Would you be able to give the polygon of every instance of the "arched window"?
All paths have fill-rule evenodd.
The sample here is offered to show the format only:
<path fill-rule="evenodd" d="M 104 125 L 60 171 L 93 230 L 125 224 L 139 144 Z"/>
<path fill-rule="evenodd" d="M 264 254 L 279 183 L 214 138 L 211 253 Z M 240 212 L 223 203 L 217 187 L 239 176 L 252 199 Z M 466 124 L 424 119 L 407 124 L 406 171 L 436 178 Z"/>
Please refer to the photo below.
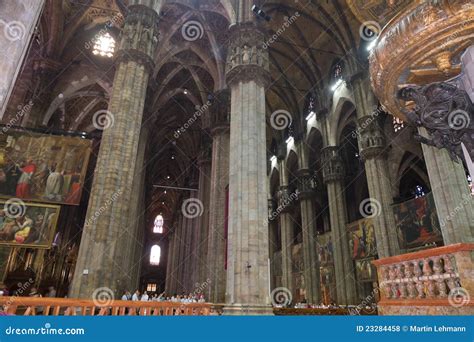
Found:
<path fill-rule="evenodd" d="M 150 256 L 150 264 L 153 265 L 159 265 L 161 254 L 161 249 L 159 245 L 154 245 L 151 247 Z"/>
<path fill-rule="evenodd" d="M 333 67 L 332 72 L 332 76 L 334 80 L 337 80 L 342 79 L 343 73 L 343 63 L 341 62 L 337 62 Z"/>
<path fill-rule="evenodd" d="M 420 185 L 416 185 L 414 192 L 415 194 L 415 198 L 419 198 L 420 197 L 425 196 L 425 192 L 424 188 Z"/>
<path fill-rule="evenodd" d="M 113 57 L 115 50 L 115 40 L 110 34 L 106 32 L 106 33 L 99 36 L 94 42 L 92 53 L 95 55 L 99 55 L 103 57 L 106 56 L 110 58 Z"/>
<path fill-rule="evenodd" d="M 154 225 L 153 230 L 154 233 L 163 233 L 163 226 L 164 220 L 162 215 L 157 215 L 154 221 Z"/>

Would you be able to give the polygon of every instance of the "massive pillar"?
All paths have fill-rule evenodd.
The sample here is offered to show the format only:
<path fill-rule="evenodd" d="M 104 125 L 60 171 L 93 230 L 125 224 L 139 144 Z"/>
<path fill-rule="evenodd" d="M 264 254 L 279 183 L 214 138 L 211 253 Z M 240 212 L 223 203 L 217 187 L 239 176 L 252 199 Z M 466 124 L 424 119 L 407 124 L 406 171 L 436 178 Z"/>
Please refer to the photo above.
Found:
<path fill-rule="evenodd" d="M 215 100 L 210 108 L 212 125 L 211 134 L 213 138 L 212 147 L 211 177 L 210 200 L 208 253 L 207 262 L 207 279 L 209 279 L 208 290 L 209 301 L 215 303 L 224 303 L 225 299 L 226 279 L 225 267 L 226 257 L 226 233 L 225 229 L 227 208 L 227 188 L 229 181 L 229 152 L 230 134 L 229 130 L 230 108 L 230 92 L 226 89 L 216 94 Z"/>
<path fill-rule="evenodd" d="M 282 256 L 282 286 L 286 288 L 294 295 L 292 264 L 292 249 L 294 237 L 294 222 L 290 212 L 291 207 L 290 203 L 292 202 L 288 187 L 288 174 L 284 160 L 280 160 L 279 165 L 280 176 L 279 178 L 280 182 L 279 195 L 279 207 L 281 211 L 279 216 L 281 232 Z"/>
<path fill-rule="evenodd" d="M 466 174 L 461 161 L 456 162 L 452 160 L 446 149 L 439 149 L 435 147 L 424 144 L 422 144 L 423 153 L 426 165 L 439 220 L 442 234 L 445 245 L 464 242 L 474 242 L 474 201 L 467 183 Z M 421 135 L 427 136 L 425 128 L 419 128 Z"/>
<path fill-rule="evenodd" d="M 118 262 L 123 252 L 123 248 L 130 248 L 139 242 L 133 234 L 133 226 L 130 221 L 132 192 L 135 175 L 138 145 L 149 74 L 153 67 L 152 57 L 156 48 L 158 29 L 158 14 L 151 8 L 141 5 L 131 5 L 126 19 L 117 58 L 117 65 L 107 117 L 110 123 L 103 133 L 93 184 L 75 272 L 70 293 L 70 297 L 91 297 L 95 289 L 102 287 L 108 287 L 115 291 L 119 290 L 130 281 L 130 271 Z"/>
<path fill-rule="evenodd" d="M 198 190 L 192 190 L 188 201 L 181 209 L 184 216 L 184 229 L 183 233 L 184 245 L 183 267 L 182 269 L 183 293 L 188 294 L 194 290 L 193 275 L 194 271 L 197 266 L 198 259 L 196 253 L 196 246 L 197 242 L 195 239 L 195 233 L 199 226 L 199 220 L 202 213 L 202 208 L 200 205 L 196 206 L 198 199 Z M 190 184 L 191 188 L 196 189 L 198 185 L 198 182 L 193 180 Z M 191 211 L 193 207 L 198 208 L 196 211 Z"/>
<path fill-rule="evenodd" d="M 317 244 L 315 228 L 315 220 L 314 205 L 313 201 L 315 193 L 314 190 L 315 189 L 314 178 L 309 169 L 305 168 L 299 170 L 298 181 L 299 181 L 298 185 L 302 223 L 303 245 L 304 277 L 307 302 L 313 304 L 320 304 L 320 266 L 317 253 Z"/>
<path fill-rule="evenodd" d="M 339 304 L 356 304 L 356 290 L 353 266 L 349 248 L 347 229 L 346 230 L 347 216 L 344 192 L 344 172 L 343 161 L 339 153 L 337 146 L 329 146 L 322 149 L 323 181 L 327 186 L 330 217 L 332 246 L 333 245 L 337 300 Z"/>
<path fill-rule="evenodd" d="M 230 141 L 229 196 L 230 206 L 229 211 L 227 289 L 225 314 L 248 314 L 271 313 L 269 294 L 269 269 L 267 211 L 266 154 L 265 85 L 269 83 L 268 50 L 263 48 L 264 35 L 254 22 L 233 24 L 230 29 L 230 47 L 227 66 L 227 78 L 231 91 L 231 108 Z"/>
<path fill-rule="evenodd" d="M 3 118 L 8 102 L 10 96 L 24 60 L 27 54 L 31 39 L 43 8 L 44 0 L 18 0 L 14 1 L 4 1 L 0 2 L 0 45 L 3 51 L 9 55 L 3 54 L 0 60 L 0 70 L 2 70 L 2 76 L 0 79 L 0 119 L 4 119 Z M 20 125 L 20 122 L 14 122 L 14 125 Z"/>
<path fill-rule="evenodd" d="M 375 235 L 377 246 L 378 257 L 381 258 L 400 254 L 400 250 L 393 211 L 391 206 L 393 202 L 391 186 L 387 171 L 389 167 L 386 152 L 387 147 L 384 133 L 379 123 L 379 111 L 376 109 L 372 115 L 363 116 L 358 119 L 360 157 L 364 161 L 371 204 L 372 213 L 370 215 L 374 221 Z"/>

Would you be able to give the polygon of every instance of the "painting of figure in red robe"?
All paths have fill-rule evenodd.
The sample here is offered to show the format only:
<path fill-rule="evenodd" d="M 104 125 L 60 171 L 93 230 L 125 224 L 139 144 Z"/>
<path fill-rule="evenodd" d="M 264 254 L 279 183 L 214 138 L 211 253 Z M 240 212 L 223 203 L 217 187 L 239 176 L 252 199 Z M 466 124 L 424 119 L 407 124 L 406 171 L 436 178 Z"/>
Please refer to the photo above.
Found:
<path fill-rule="evenodd" d="M 60 206 L 56 205 L 33 203 L 16 199 L 14 200 L 0 200 L 0 245 L 20 246 L 34 248 L 50 248 L 55 233 L 60 210 Z"/>
<path fill-rule="evenodd" d="M 401 248 L 409 250 L 425 246 L 430 246 L 442 244 L 442 237 L 436 209 L 432 193 L 423 196 L 393 205 L 393 208 L 397 232 Z"/>
<path fill-rule="evenodd" d="M 9 130 L 0 137 L 0 196 L 6 199 L 15 198 L 25 200 L 78 205 L 80 202 L 85 175 L 91 149 L 91 140 L 75 137 L 40 134 L 24 131 Z"/>

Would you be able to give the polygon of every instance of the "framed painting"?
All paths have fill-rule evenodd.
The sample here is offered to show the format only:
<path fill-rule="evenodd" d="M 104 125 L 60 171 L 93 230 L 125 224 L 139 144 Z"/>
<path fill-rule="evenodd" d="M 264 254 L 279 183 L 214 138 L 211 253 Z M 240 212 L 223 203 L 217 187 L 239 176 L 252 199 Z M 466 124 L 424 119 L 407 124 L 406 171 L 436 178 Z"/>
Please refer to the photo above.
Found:
<path fill-rule="evenodd" d="M 46 249 L 50 248 L 53 240 L 57 225 L 60 209 L 59 205 L 44 204 L 28 202 L 24 202 L 18 199 L 0 199 L 0 245 L 6 245 L 14 247 L 42 248 Z"/>
<path fill-rule="evenodd" d="M 91 141 L 80 137 L 49 135 L 20 130 L 8 129 L 0 138 L 0 196 L 10 198 L 16 198 L 28 201 L 32 201 L 79 205 L 91 150 Z"/>

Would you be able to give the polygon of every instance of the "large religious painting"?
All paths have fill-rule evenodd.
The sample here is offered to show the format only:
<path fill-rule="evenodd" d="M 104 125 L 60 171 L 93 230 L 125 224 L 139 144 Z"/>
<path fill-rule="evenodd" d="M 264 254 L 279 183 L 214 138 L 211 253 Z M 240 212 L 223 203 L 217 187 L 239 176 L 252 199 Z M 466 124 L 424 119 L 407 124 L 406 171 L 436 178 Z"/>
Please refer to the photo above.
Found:
<path fill-rule="evenodd" d="M 321 265 L 333 264 L 333 246 L 330 233 L 326 233 L 318 236 L 318 243 L 317 247 L 318 257 Z"/>
<path fill-rule="evenodd" d="M 365 258 L 371 256 L 376 256 L 377 252 L 375 237 L 373 218 L 365 218 L 360 220 L 353 222 L 347 225 L 348 232 L 350 237 L 349 241 L 351 250 L 352 258 L 357 259 Z"/>
<path fill-rule="evenodd" d="M 420 197 L 394 205 L 393 208 L 399 241 L 402 249 L 412 249 L 431 244 L 442 242 L 442 237 L 436 209 L 434 202 L 432 192 L 427 195 Z"/>
<path fill-rule="evenodd" d="M 18 198 L 24 200 L 79 205 L 91 148 L 91 141 L 77 137 L 58 136 L 39 134 L 26 131 L 18 131 L 10 129 L 0 137 L 0 196 L 8 198 Z"/>
<path fill-rule="evenodd" d="M 57 205 L 42 204 L 29 202 L 24 202 L 20 200 L 0 200 L 0 245 L 8 245 L 18 247 L 20 246 L 32 248 L 50 248 L 55 232 L 61 206 Z"/>

